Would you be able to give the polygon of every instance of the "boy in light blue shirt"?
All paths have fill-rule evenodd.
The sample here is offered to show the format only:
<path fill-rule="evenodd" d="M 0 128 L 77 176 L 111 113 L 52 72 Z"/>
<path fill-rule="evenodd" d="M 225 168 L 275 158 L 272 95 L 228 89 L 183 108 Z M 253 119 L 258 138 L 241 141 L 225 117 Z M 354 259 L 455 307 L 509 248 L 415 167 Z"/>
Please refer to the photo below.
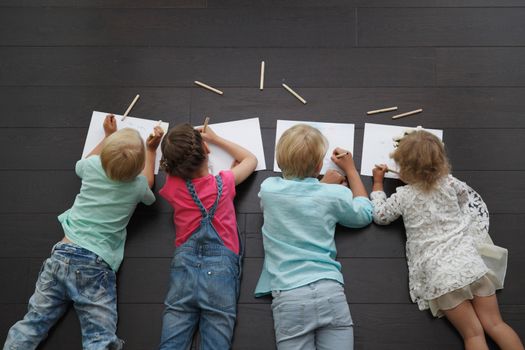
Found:
<path fill-rule="evenodd" d="M 262 272 L 255 291 L 257 297 L 272 293 L 272 309 L 278 350 L 289 349 L 353 349 L 353 324 L 344 291 L 340 264 L 335 260 L 336 252 L 334 237 L 336 224 L 357 228 L 371 224 L 373 207 L 355 166 L 350 152 L 339 148 L 335 149 L 331 158 L 346 174 L 349 188 L 343 185 L 344 177 L 335 171 L 328 172 L 321 183 L 317 180 L 327 149 L 326 139 L 318 130 L 307 125 L 299 124 L 287 130 L 278 141 L 276 152 L 277 162 L 284 176 L 268 178 L 262 183 L 259 195 L 264 213 L 263 238 L 265 258 Z"/>
<path fill-rule="evenodd" d="M 58 217 L 64 230 L 65 238 L 53 247 L 51 257 L 44 262 L 36 284 L 35 292 L 29 300 L 28 311 L 23 319 L 10 328 L 3 350 L 34 350 L 46 336 L 49 330 L 65 312 L 72 301 L 80 321 L 83 349 L 121 349 L 123 342 L 116 336 L 117 314 L 116 291 L 116 273 L 122 261 L 126 236 L 126 227 L 137 204 L 141 202 L 147 205 L 154 203 L 155 198 L 150 188 L 153 184 L 155 154 L 163 133 L 162 129 L 156 128 L 147 141 L 146 150 L 142 139 L 136 130 L 124 129 L 117 131 L 115 117 L 109 114 L 104 121 L 105 138 L 86 158 L 77 162 L 75 171 L 82 180 L 81 188 L 72 207 Z"/>

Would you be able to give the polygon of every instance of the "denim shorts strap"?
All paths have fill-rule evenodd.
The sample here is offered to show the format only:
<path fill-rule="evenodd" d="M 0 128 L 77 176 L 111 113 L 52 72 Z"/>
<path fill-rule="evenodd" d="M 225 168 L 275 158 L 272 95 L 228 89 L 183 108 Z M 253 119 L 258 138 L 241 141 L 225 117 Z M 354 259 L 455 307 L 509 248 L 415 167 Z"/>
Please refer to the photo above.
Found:
<path fill-rule="evenodd" d="M 214 178 L 216 179 L 217 189 L 217 195 L 216 199 L 214 203 L 210 209 L 208 214 L 211 220 L 212 219 L 213 219 L 215 213 L 218 206 L 218 205 L 220 198 L 222 195 L 223 186 L 222 179 L 219 174 Z"/>
<path fill-rule="evenodd" d="M 207 211 L 197 194 L 194 186 L 190 179 L 186 179 L 186 186 L 192 198 L 195 203 L 199 208 L 201 212 L 202 217 L 205 218 L 213 219 L 216 210 L 221 196 L 223 187 L 222 179 L 219 174 L 215 177 L 217 186 L 217 196 L 215 201 L 209 211 Z"/>

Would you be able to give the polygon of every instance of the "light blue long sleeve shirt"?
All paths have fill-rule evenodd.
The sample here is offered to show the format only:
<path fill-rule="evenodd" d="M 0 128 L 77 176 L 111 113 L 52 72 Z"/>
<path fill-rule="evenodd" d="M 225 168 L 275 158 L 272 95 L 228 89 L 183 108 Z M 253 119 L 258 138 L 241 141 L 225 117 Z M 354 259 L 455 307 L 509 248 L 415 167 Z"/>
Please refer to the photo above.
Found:
<path fill-rule="evenodd" d="M 323 279 L 330 279 L 344 283 L 340 264 L 335 259 L 337 253 L 334 238 L 336 223 L 353 228 L 358 228 L 371 224 L 373 208 L 371 201 L 365 197 L 354 198 L 350 189 L 340 185 L 324 184 L 313 178 L 287 180 L 280 177 L 271 177 L 262 182 L 259 194 L 264 215 L 264 224 L 262 228 L 265 257 L 263 269 L 256 287 L 255 296 L 259 297 L 268 294 L 273 290 L 289 290 Z"/>

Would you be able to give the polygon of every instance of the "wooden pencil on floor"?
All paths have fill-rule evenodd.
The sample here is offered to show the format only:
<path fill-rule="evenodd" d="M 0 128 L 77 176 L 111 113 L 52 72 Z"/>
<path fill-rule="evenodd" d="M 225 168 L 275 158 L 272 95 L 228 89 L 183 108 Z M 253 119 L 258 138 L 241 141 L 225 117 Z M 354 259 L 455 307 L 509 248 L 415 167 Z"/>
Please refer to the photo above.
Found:
<path fill-rule="evenodd" d="M 400 114 L 393 116 L 392 119 L 398 119 L 403 117 L 410 116 L 416 114 L 417 114 L 423 111 L 423 109 L 419 109 L 415 110 Z"/>
<path fill-rule="evenodd" d="M 126 118 L 131 110 L 132 109 L 139 98 L 140 96 L 141 95 L 137 94 L 125 112 L 121 120 L 122 121 Z"/>
<path fill-rule="evenodd" d="M 199 81 L 194 81 L 195 84 L 211 91 L 216 93 L 220 95 L 223 95 L 223 91 L 219 90 L 208 85 Z"/>
<path fill-rule="evenodd" d="M 300 101 L 304 104 L 306 104 L 307 103 L 305 99 L 303 99 L 300 95 L 290 88 L 287 84 L 283 83 L 282 82 L 282 86 L 289 92 L 294 96 Z"/>
<path fill-rule="evenodd" d="M 264 83 L 265 65 L 265 61 L 262 61 L 261 63 L 260 80 L 260 90 L 262 91 L 264 88 Z"/>
<path fill-rule="evenodd" d="M 396 107 L 392 107 L 375 110 L 369 111 L 368 110 L 367 115 L 371 115 L 381 113 L 392 111 L 394 111 L 398 109 L 397 105 Z"/>

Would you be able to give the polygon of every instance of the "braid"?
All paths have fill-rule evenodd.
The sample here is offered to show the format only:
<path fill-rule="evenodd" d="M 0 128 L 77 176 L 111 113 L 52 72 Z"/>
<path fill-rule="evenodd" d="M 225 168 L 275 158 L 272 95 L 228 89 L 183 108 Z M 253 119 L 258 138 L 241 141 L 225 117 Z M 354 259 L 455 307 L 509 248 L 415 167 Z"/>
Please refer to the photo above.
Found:
<path fill-rule="evenodd" d="M 168 174 L 186 179 L 191 178 L 201 165 L 206 158 L 206 154 L 203 146 L 201 134 L 189 124 L 185 123 L 176 126 L 169 131 L 168 135 L 164 138 L 161 146 L 163 155 L 162 162 L 162 167 Z"/>

